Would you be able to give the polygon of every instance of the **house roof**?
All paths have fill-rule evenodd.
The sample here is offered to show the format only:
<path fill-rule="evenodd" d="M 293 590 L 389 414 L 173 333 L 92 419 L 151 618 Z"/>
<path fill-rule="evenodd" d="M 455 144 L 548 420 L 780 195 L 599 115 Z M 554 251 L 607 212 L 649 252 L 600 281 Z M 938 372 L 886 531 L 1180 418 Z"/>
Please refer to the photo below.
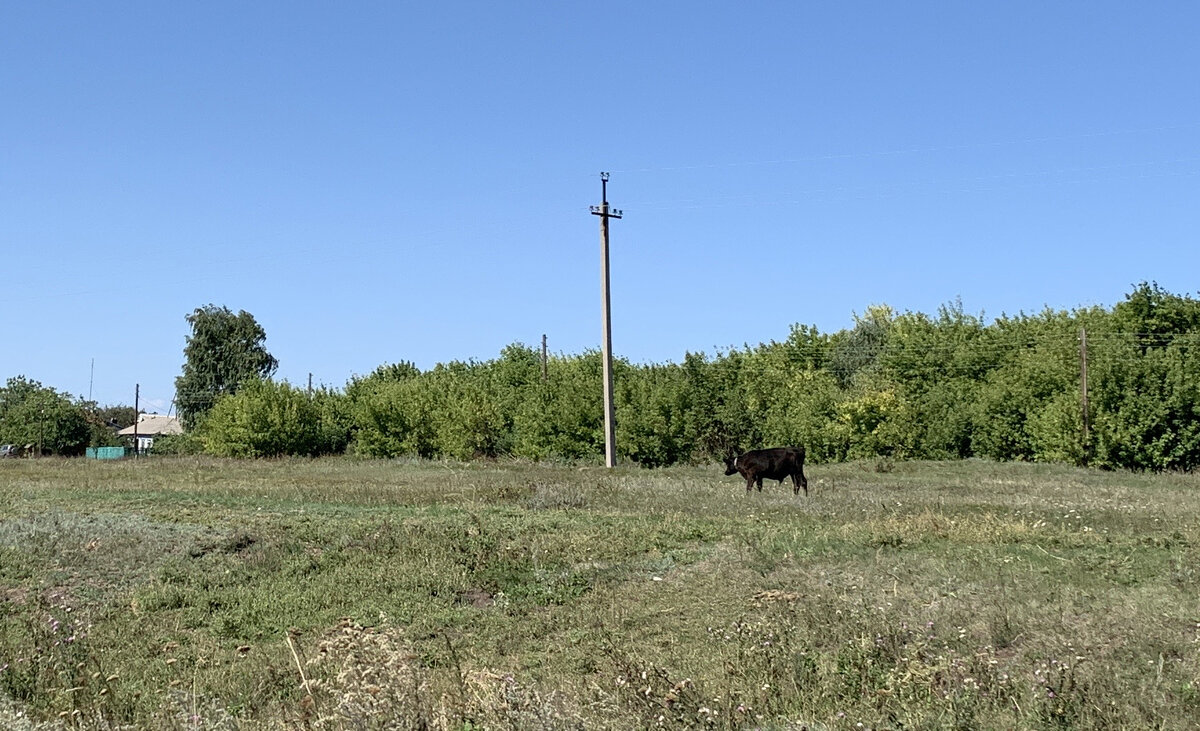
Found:
<path fill-rule="evenodd" d="M 164 415 L 139 413 L 136 432 L 139 436 L 150 436 L 182 434 L 183 430 L 178 418 Z M 118 431 L 118 434 L 132 436 L 135 432 L 135 426 L 130 426 Z"/>

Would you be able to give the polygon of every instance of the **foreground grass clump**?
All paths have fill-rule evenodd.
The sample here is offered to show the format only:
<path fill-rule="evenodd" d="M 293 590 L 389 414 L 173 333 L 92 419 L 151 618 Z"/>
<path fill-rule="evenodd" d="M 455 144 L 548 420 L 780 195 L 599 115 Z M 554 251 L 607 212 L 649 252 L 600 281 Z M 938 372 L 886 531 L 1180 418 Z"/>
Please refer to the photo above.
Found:
<path fill-rule="evenodd" d="M 107 464 L 77 460 L 0 462 L 0 728 L 313 728 L 1089 728 L 1188 727 L 1200 710 L 1200 480 L 1191 476 L 1102 473 L 1043 465 L 972 462 L 831 465 L 812 467 L 812 498 L 797 498 L 773 483 L 750 495 L 714 467 L 654 471 L 500 463 L 329 460 L 254 462 L 183 458 Z"/>

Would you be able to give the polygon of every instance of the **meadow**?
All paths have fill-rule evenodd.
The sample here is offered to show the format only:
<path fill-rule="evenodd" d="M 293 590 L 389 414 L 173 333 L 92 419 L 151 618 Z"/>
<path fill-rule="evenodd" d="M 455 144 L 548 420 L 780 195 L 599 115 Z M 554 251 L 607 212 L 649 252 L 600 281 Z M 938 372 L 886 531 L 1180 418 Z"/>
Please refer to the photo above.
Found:
<path fill-rule="evenodd" d="M 493 729 L 766 728 L 771 729 L 1188 728 L 1200 714 L 1200 477 L 974 460 L 934 462 L 867 461 L 809 466 L 810 498 L 772 481 L 752 495 L 715 465 L 655 469 L 500 461 L 466 462 L 338 458 L 242 461 L 197 456 L 102 463 L 69 458 L 0 462 L 0 727 L 18 729 Z"/>

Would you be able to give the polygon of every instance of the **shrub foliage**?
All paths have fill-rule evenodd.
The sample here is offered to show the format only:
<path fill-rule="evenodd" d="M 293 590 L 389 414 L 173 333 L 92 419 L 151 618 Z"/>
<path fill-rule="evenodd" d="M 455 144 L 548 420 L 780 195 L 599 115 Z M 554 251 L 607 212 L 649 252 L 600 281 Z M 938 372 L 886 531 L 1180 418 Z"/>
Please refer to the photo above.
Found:
<path fill-rule="evenodd" d="M 786 340 L 710 353 L 687 353 L 679 364 L 615 363 L 618 450 L 623 459 L 647 466 L 709 461 L 740 449 L 779 444 L 805 444 L 811 460 L 956 458 L 1085 463 L 1107 468 L 1187 470 L 1200 465 L 1200 322 L 1200 301 L 1142 282 L 1117 306 L 1000 316 L 989 323 L 952 302 L 933 316 L 872 305 L 852 329 L 827 335 L 797 324 Z M 596 460 L 603 453 L 600 352 L 551 356 L 543 368 L 536 350 L 516 342 L 491 361 L 448 362 L 423 372 L 410 363 L 386 364 L 367 376 L 353 378 L 343 391 L 307 395 L 285 384 L 263 384 L 220 399 L 203 428 L 209 452 L 224 455 L 322 454 L 346 449 L 362 455 L 470 458 L 503 455 L 531 459 Z M 1087 330 L 1088 392 L 1087 430 L 1081 391 L 1081 334 Z"/>
<path fill-rule="evenodd" d="M 28 445 L 44 454 L 74 456 L 83 454 L 86 448 L 93 441 L 93 431 L 107 435 L 102 425 L 97 425 L 92 404 L 74 399 L 69 395 L 22 376 L 10 378 L 0 389 L 0 444 L 13 444 L 18 447 Z"/>

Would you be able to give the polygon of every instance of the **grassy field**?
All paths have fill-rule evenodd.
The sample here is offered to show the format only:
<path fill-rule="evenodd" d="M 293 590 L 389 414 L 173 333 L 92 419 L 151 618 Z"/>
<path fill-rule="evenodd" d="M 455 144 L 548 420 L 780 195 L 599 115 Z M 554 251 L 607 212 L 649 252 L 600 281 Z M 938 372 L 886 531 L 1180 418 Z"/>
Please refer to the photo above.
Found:
<path fill-rule="evenodd" d="M 443 463 L 341 459 L 249 462 L 166 458 L 114 463 L 10 460 L 0 463 L 0 728 L 355 729 L 384 728 L 990 728 L 1189 728 L 1200 720 L 1200 477 L 1096 472 L 1057 466 L 979 462 L 811 465 L 809 499 L 771 481 L 755 495 L 714 467 L 649 470 L 500 463 Z"/>

